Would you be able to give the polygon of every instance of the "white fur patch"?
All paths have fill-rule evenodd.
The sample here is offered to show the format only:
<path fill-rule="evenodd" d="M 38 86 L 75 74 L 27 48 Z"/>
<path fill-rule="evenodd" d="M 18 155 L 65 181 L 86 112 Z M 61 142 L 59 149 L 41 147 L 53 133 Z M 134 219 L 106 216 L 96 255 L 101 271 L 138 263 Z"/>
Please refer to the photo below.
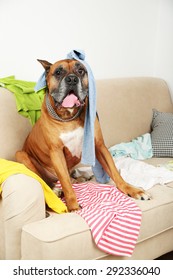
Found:
<path fill-rule="evenodd" d="M 82 150 L 82 146 L 84 130 L 83 127 L 78 127 L 78 128 L 72 131 L 63 133 L 60 134 L 60 137 L 63 142 L 64 146 L 68 148 L 72 155 L 72 156 L 76 156 L 76 157 L 80 158 L 80 157 Z"/>

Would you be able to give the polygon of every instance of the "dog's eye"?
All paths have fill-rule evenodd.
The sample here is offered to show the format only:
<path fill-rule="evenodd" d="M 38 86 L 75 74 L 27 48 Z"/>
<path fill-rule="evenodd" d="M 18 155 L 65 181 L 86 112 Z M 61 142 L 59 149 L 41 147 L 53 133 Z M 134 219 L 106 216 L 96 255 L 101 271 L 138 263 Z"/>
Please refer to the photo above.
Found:
<path fill-rule="evenodd" d="M 58 69 L 55 71 L 55 75 L 59 76 L 60 74 L 61 76 L 61 71 L 62 70 Z"/>
<path fill-rule="evenodd" d="M 79 74 L 83 76 L 85 74 L 85 70 L 83 68 L 79 68 L 78 71 Z"/>
<path fill-rule="evenodd" d="M 62 67 L 63 66 L 59 66 L 59 67 L 55 69 L 54 74 L 54 75 L 58 77 L 64 73 L 64 71 Z"/>

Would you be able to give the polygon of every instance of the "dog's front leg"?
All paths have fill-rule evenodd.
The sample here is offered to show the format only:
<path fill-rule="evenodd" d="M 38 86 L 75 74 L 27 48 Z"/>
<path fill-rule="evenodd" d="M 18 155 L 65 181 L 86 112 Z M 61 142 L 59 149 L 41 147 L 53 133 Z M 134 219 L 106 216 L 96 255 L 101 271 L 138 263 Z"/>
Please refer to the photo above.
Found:
<path fill-rule="evenodd" d="M 68 170 L 63 150 L 59 149 L 52 149 L 50 152 L 50 157 L 54 168 L 58 178 L 60 181 L 65 198 L 68 210 L 71 211 L 79 210 L 80 209 L 79 205 L 77 201 L 76 195 L 72 187 L 71 181 Z"/>
<path fill-rule="evenodd" d="M 104 142 L 100 126 L 98 119 L 96 119 L 95 124 L 95 142 L 96 156 L 103 168 L 114 182 L 119 190 L 120 190 L 124 193 L 134 198 L 139 199 L 146 200 L 151 198 L 151 196 L 147 193 L 146 193 L 142 190 L 132 186 L 124 181 L 117 169 L 115 165 L 112 157 L 104 143 Z"/>

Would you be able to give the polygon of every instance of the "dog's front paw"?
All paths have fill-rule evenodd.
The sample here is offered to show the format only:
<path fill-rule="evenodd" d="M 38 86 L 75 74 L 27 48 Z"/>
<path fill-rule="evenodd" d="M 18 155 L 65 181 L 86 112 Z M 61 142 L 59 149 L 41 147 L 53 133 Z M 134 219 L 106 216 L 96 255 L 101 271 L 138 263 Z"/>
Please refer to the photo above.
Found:
<path fill-rule="evenodd" d="M 66 197 L 66 201 L 67 207 L 69 212 L 73 212 L 81 209 L 81 208 L 76 199 L 77 198 L 69 198 L 67 199 Z"/>
<path fill-rule="evenodd" d="M 140 200 L 151 200 L 152 197 L 151 196 L 149 193 L 142 190 L 140 192 L 136 194 L 134 198 Z"/>
<path fill-rule="evenodd" d="M 122 192 L 133 198 L 140 200 L 150 200 L 152 198 L 150 194 L 141 189 L 139 189 L 130 185 L 126 183 L 118 187 Z"/>

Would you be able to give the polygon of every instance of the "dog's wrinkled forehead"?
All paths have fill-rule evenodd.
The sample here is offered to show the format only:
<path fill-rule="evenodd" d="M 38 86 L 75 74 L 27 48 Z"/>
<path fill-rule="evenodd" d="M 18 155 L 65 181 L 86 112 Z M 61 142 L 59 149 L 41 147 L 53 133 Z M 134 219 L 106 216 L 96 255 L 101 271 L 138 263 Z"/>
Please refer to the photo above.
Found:
<path fill-rule="evenodd" d="M 84 76 L 87 72 L 87 71 L 84 65 L 78 61 L 74 60 L 66 59 L 67 60 L 62 60 L 55 63 L 51 65 L 50 69 L 49 74 L 54 75 L 60 76 L 62 75 L 75 74 L 79 76 Z"/>
<path fill-rule="evenodd" d="M 46 73 L 46 79 L 48 87 L 57 86 L 62 79 L 71 74 L 78 76 L 83 83 L 83 84 L 87 86 L 88 84 L 88 78 L 87 71 L 84 65 L 78 61 L 73 59 L 65 59 L 56 62 L 53 64 L 50 63 L 44 60 L 38 60 L 42 65 L 45 69 Z"/>

